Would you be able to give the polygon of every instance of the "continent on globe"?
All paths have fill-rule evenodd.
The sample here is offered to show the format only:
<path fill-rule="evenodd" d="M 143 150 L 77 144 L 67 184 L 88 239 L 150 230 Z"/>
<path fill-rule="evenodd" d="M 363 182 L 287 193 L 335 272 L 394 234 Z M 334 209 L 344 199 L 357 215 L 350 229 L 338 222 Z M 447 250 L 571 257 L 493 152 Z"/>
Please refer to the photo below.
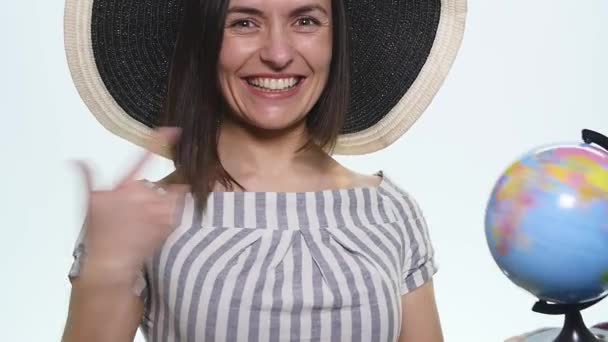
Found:
<path fill-rule="evenodd" d="M 530 151 L 507 167 L 492 189 L 485 213 L 485 227 L 486 239 L 491 253 L 498 266 L 511 281 L 543 300 L 558 303 L 580 303 L 594 300 L 608 294 L 608 151 L 586 143 L 568 143 L 545 146 Z"/>

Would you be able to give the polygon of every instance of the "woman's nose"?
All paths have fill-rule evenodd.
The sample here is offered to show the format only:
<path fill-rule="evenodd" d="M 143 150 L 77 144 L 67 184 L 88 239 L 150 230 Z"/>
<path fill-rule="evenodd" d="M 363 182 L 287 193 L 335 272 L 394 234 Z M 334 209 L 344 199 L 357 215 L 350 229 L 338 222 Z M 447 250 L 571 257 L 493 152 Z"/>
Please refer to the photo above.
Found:
<path fill-rule="evenodd" d="M 262 61 L 274 70 L 278 71 L 284 69 L 291 64 L 294 56 L 293 47 L 287 32 L 281 28 L 277 28 L 272 30 L 268 33 L 264 47 L 262 48 L 260 56 Z"/>

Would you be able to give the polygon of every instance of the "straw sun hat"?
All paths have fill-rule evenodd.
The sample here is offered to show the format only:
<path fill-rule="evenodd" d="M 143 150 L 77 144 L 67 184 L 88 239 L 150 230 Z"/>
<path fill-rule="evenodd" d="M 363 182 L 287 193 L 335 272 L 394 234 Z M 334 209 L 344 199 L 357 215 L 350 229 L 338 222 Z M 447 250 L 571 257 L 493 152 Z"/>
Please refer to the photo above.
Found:
<path fill-rule="evenodd" d="M 350 24 L 352 87 L 350 107 L 334 153 L 339 154 L 362 154 L 374 152 L 389 146 L 407 131 L 423 113 L 441 86 L 456 56 L 461 44 L 466 18 L 466 0 L 345 0 Z M 111 132 L 139 146 L 144 146 L 157 124 L 174 44 L 183 0 L 124 1 L 120 0 L 66 0 L 64 22 L 66 54 L 72 77 L 80 95 L 96 119 Z"/>

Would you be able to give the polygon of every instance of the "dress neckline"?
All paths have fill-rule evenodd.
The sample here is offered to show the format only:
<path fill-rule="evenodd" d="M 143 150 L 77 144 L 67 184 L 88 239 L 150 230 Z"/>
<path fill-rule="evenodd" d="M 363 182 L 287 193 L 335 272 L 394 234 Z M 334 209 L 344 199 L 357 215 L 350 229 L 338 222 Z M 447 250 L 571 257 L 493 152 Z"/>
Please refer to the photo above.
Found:
<path fill-rule="evenodd" d="M 335 188 L 318 190 L 304 191 L 216 191 L 210 192 L 210 196 L 225 195 L 235 196 L 235 194 L 244 195 L 267 194 L 272 195 L 295 196 L 321 194 L 333 193 L 337 192 L 368 191 L 376 191 L 384 186 L 388 180 L 384 172 L 381 170 L 374 173 L 375 176 L 380 176 L 381 180 L 378 184 L 370 186 L 355 186 L 343 188 Z"/>

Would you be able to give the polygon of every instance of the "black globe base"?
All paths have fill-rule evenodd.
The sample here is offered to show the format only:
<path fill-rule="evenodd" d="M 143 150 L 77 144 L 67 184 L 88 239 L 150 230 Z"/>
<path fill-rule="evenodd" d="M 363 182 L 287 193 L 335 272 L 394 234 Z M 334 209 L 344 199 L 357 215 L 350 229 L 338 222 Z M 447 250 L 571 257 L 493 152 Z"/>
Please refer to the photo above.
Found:
<path fill-rule="evenodd" d="M 593 334 L 584 323 L 581 313 L 581 311 L 595 304 L 605 298 L 605 296 L 603 297 L 589 302 L 578 304 L 551 304 L 545 301 L 541 300 L 535 303 L 532 309 L 535 312 L 551 315 L 565 315 L 564 322 L 562 329 L 559 334 L 553 342 L 603 342 L 605 340 Z"/>

